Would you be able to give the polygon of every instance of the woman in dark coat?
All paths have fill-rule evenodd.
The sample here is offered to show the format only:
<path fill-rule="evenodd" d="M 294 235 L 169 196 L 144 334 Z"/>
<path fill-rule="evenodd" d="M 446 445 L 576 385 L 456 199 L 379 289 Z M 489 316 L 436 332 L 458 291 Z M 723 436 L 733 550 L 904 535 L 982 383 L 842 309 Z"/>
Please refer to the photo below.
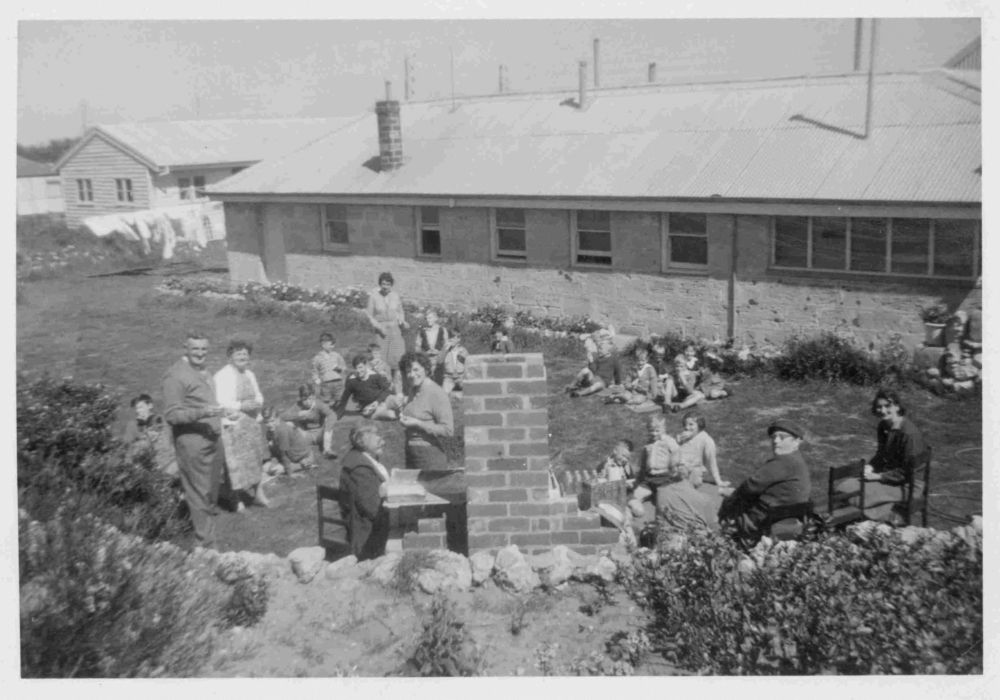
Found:
<path fill-rule="evenodd" d="M 388 471 L 378 460 L 384 444 L 376 425 L 369 423 L 364 423 L 353 428 L 350 434 L 351 449 L 342 460 L 339 489 L 342 518 L 347 522 L 347 534 L 352 553 L 360 560 L 376 558 L 383 555 L 388 537 L 388 512 L 384 505 L 387 491 Z"/>

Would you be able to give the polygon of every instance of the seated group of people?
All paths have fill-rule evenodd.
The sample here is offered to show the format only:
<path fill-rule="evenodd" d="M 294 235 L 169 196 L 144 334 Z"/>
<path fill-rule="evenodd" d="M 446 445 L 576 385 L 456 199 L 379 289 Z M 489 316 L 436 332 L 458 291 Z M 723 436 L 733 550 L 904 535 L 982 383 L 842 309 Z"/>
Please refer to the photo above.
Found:
<path fill-rule="evenodd" d="M 666 415 L 653 415 L 648 422 L 650 441 L 639 454 L 638 467 L 633 474 L 632 445 L 628 440 L 620 440 L 598 471 L 599 476 L 611 480 L 628 479 L 631 492 L 626 517 L 644 518 L 644 503 L 653 500 L 656 508 L 656 527 L 662 533 L 683 533 L 698 529 L 716 531 L 722 522 L 731 523 L 740 537 L 761 535 L 768 526 L 770 511 L 777 507 L 809 503 L 812 484 L 809 469 L 799 449 L 806 436 L 805 430 L 796 422 L 784 419 L 773 421 L 767 430 L 773 452 L 748 478 L 734 488 L 720 476 L 714 439 L 706 432 L 707 422 L 704 416 L 692 412 L 684 416 L 682 431 L 674 436 L 668 432 Z M 900 507 L 905 500 L 904 485 L 915 458 L 924 452 L 926 445 L 917 427 L 905 416 L 906 410 L 895 391 L 882 389 L 877 392 L 870 409 L 879 420 L 876 455 L 865 465 L 866 497 L 865 517 L 897 524 L 901 519 Z M 857 490 L 858 481 L 848 479 L 838 485 L 837 489 L 848 494 Z"/>
<path fill-rule="evenodd" d="M 661 407 L 664 412 L 676 412 L 687 409 L 705 400 L 720 399 L 732 395 L 717 371 L 718 357 L 707 351 L 700 362 L 695 345 L 687 345 L 682 353 L 670 360 L 666 357 L 666 344 L 661 340 L 637 348 L 635 362 L 626 369 L 607 329 L 603 329 L 594 333 L 586 342 L 588 363 L 565 389 L 573 398 L 605 392 L 605 403 L 623 403 L 640 412 L 654 411 Z"/>

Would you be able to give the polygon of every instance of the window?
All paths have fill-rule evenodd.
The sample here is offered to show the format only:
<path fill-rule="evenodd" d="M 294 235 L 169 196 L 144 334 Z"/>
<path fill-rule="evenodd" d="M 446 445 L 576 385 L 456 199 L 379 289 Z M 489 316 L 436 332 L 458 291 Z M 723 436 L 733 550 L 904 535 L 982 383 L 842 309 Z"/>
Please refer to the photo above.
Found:
<path fill-rule="evenodd" d="M 493 211 L 494 248 L 495 259 L 526 260 L 526 232 L 525 215 L 523 209 L 498 208 Z"/>
<path fill-rule="evenodd" d="M 322 212 L 324 245 L 324 249 L 337 249 L 344 250 L 349 249 L 349 235 L 346 204 L 328 204 L 321 207 Z"/>
<path fill-rule="evenodd" d="M 666 225 L 667 236 L 666 240 L 665 267 L 700 268 L 706 267 L 708 263 L 707 215 L 694 213 L 667 213 L 663 218 Z"/>
<path fill-rule="evenodd" d="M 873 273 L 913 276 L 972 277 L 980 271 L 979 252 L 980 222 L 975 220 L 900 218 L 869 218 L 774 216 L 772 259 L 773 267 Z"/>
<path fill-rule="evenodd" d="M 600 211 L 578 210 L 575 214 L 575 238 L 576 248 L 575 260 L 577 264 L 585 264 L 607 266 L 612 266 L 612 238 L 610 220 L 610 211 Z"/>
<path fill-rule="evenodd" d="M 195 197 L 206 197 L 205 186 L 206 185 L 204 176 L 194 176 L 193 181 L 195 192 Z"/>
<path fill-rule="evenodd" d="M 132 179 L 115 179 L 117 199 L 120 202 L 134 202 L 132 184 Z"/>
<path fill-rule="evenodd" d="M 418 255 L 441 257 L 441 230 L 439 218 L 439 209 L 435 207 L 421 207 L 417 210 L 419 214 L 418 229 Z"/>
<path fill-rule="evenodd" d="M 92 181 L 89 179 L 77 179 L 78 197 L 78 201 L 83 202 L 93 202 L 93 196 Z"/>
<path fill-rule="evenodd" d="M 190 192 L 191 182 L 190 178 L 178 178 L 178 182 L 179 198 L 182 200 L 186 200 L 190 198 Z"/>

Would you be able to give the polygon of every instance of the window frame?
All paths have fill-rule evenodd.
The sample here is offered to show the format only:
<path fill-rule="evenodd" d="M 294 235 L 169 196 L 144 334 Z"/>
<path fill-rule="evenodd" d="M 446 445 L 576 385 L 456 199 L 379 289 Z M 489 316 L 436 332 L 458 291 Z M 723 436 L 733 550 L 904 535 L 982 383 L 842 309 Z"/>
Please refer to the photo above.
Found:
<path fill-rule="evenodd" d="M 960 219 L 974 223 L 975 237 L 971 262 L 971 274 L 967 276 L 943 275 L 935 273 L 934 262 L 936 247 L 936 229 L 938 220 L 951 220 L 946 217 L 937 218 L 925 216 L 916 217 L 886 216 L 859 216 L 831 217 L 847 219 L 844 264 L 844 269 L 822 268 L 813 267 L 814 242 L 813 237 L 813 215 L 807 215 L 807 235 L 806 266 L 802 267 L 778 265 L 775 259 L 777 244 L 777 220 L 783 215 L 771 215 L 770 220 L 770 235 L 769 270 L 778 271 L 805 271 L 820 274 L 830 273 L 862 276 L 866 275 L 880 277 L 955 280 L 972 281 L 981 276 L 979 269 L 982 240 L 982 219 Z M 927 250 L 927 269 L 924 273 L 910 272 L 896 272 L 892 271 L 893 236 L 894 220 L 929 220 Z M 850 270 L 851 263 L 853 226 L 854 219 L 869 219 L 871 218 L 884 219 L 886 223 L 884 262 L 883 270 Z"/>
<path fill-rule="evenodd" d="M 703 212 L 660 212 L 661 249 L 661 272 L 680 271 L 685 272 L 708 271 L 710 258 L 710 252 L 708 244 L 708 214 Z M 706 263 L 700 263 L 672 262 L 672 236 L 704 239 L 706 247 Z M 705 234 L 675 233 L 670 232 L 669 218 L 671 214 L 699 215 L 705 217 Z"/>
<path fill-rule="evenodd" d="M 508 263 L 527 263 L 527 210 L 517 207 L 491 207 L 489 210 L 489 218 L 491 234 L 491 258 L 493 262 Z M 501 251 L 497 213 L 497 209 L 511 209 L 521 211 L 524 219 L 523 228 L 525 240 L 525 249 L 522 254 L 518 252 L 509 252 Z"/>
<path fill-rule="evenodd" d="M 178 177 L 177 181 L 178 183 L 178 187 L 179 199 L 185 201 L 192 199 L 191 194 L 191 187 L 192 179 L 189 177 Z"/>
<path fill-rule="evenodd" d="M 132 178 L 114 178 L 115 182 L 116 200 L 118 204 L 129 204 L 134 203 L 134 192 Z"/>
<path fill-rule="evenodd" d="M 207 197 L 206 190 L 206 179 L 204 175 L 196 175 L 192 177 L 192 185 L 194 190 L 195 198 L 203 198 Z"/>
<path fill-rule="evenodd" d="M 416 247 L 417 257 L 439 260 L 443 258 L 443 240 L 441 220 L 441 213 L 442 207 L 436 206 L 421 206 L 415 206 L 416 240 Z M 423 250 L 423 234 L 425 230 L 430 231 L 437 231 L 440 250 L 438 253 L 428 253 Z M 423 208 L 432 208 L 437 209 L 438 215 L 438 221 L 436 225 L 432 224 L 425 224 L 423 220 Z"/>
<path fill-rule="evenodd" d="M 613 211 L 606 209 L 588 209 L 584 210 L 572 209 L 570 212 L 571 266 L 603 270 L 614 269 L 614 254 L 616 247 L 613 219 Z M 588 249 L 582 249 L 579 244 L 578 211 L 599 211 L 608 213 L 609 229 L 610 251 L 595 251 Z M 608 258 L 608 264 L 578 261 L 580 255 L 586 255 Z"/>
<path fill-rule="evenodd" d="M 76 178 L 77 188 L 77 203 L 92 204 L 94 203 L 92 178 Z"/>
<path fill-rule="evenodd" d="M 351 242 L 349 219 L 347 210 L 348 204 L 333 203 L 319 204 L 320 216 L 320 232 L 323 252 L 351 252 Z M 328 234 L 328 225 L 331 221 L 328 217 L 328 206 L 338 206 L 343 207 L 344 215 L 343 222 L 347 228 L 347 243 L 338 243 L 330 241 Z M 340 221 L 335 218 L 333 221 Z"/>

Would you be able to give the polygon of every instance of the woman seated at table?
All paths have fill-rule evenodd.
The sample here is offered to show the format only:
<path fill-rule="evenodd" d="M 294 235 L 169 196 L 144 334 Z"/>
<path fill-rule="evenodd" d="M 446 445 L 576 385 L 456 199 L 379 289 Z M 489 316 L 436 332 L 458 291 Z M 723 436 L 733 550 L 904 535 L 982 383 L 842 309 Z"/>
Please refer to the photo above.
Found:
<path fill-rule="evenodd" d="M 905 499 L 905 486 L 907 469 L 911 468 L 915 459 L 925 451 L 926 443 L 920 431 L 912 421 L 906 417 L 906 409 L 895 390 L 879 389 L 871 405 L 871 412 L 879 419 L 876 454 L 864 468 L 865 490 L 865 516 L 870 519 L 891 522 L 901 522 L 899 508 Z M 856 491 L 859 485 L 857 479 L 846 479 L 838 484 L 837 490 L 846 493 Z M 919 498 L 923 491 L 922 481 L 916 481 L 913 496 Z"/>
<path fill-rule="evenodd" d="M 375 424 L 363 423 L 352 428 L 349 438 L 352 447 L 342 460 L 339 485 L 341 514 L 347 525 L 347 536 L 351 551 L 359 560 L 378 558 L 384 554 L 389 530 L 388 512 L 384 505 L 387 492 L 388 470 L 378 461 L 382 453 L 384 442 Z"/>
<path fill-rule="evenodd" d="M 430 378 L 431 366 L 430 359 L 421 353 L 407 352 L 399 361 L 400 372 L 408 378 L 409 390 L 405 404 L 400 412 L 399 422 L 405 427 L 405 465 L 407 469 L 439 470 L 447 469 L 447 457 L 440 439 L 453 435 L 454 427 L 452 408 L 448 395 Z"/>

